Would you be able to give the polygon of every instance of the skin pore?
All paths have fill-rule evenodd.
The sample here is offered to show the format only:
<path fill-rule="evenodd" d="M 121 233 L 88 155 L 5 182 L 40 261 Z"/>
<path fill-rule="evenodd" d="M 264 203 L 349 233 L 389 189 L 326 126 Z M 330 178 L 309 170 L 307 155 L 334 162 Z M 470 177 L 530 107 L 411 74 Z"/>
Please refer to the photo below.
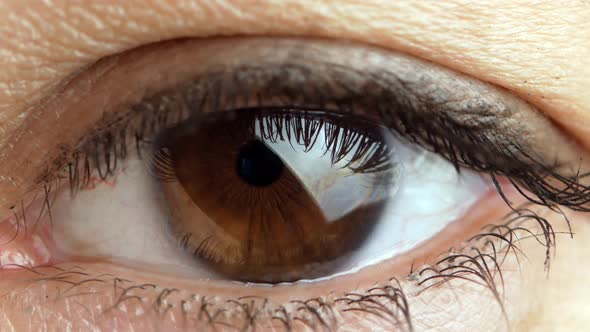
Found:
<path fill-rule="evenodd" d="M 584 146 L 590 149 L 590 68 L 590 4 L 574 1 L 562 6 L 549 1 L 532 5 L 524 2 L 502 1 L 491 4 L 456 1 L 437 2 L 397 1 L 311 1 L 247 0 L 194 1 L 181 4 L 176 1 L 40 1 L 0 0 L 0 95 L 0 155 L 12 146 L 6 144 L 41 100 L 66 86 L 72 78 L 98 59 L 149 43 L 183 37 L 205 37 L 227 35 L 295 36 L 346 39 L 379 46 L 422 58 L 505 88 L 538 108 Z M 542 269 L 527 275 L 527 289 L 521 296 L 530 298 L 532 304 L 516 323 L 515 330 L 581 330 L 588 325 L 587 311 L 590 288 L 577 280 L 590 273 L 590 267 L 582 263 L 590 254 L 590 227 L 584 214 L 571 216 L 575 234 L 573 241 L 566 238 L 560 241 L 548 278 Z M 0 165 L 0 206 L 4 207 L 17 200 L 32 180 L 26 175 Z M 461 322 L 449 323 L 447 330 L 460 327 Z M 21 320 L 28 319 L 24 311 Z"/>

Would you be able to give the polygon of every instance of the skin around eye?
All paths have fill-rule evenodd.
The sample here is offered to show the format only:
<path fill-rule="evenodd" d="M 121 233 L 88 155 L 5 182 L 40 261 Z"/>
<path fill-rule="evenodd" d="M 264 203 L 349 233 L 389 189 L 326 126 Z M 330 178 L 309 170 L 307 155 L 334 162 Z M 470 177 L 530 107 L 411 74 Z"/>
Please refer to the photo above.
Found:
<path fill-rule="evenodd" d="M 21 255 L 42 248 L 25 240 L 24 232 L 13 238 L 15 228 L 24 223 L 9 218 L 20 204 L 13 204 L 38 180 L 22 169 L 38 156 L 37 151 L 49 151 L 55 142 L 42 133 L 49 128 L 66 133 L 55 125 L 22 127 L 29 116 L 39 117 L 41 112 L 29 112 L 43 94 L 49 94 L 72 73 L 103 56 L 145 43 L 183 36 L 208 36 L 214 34 L 283 34 L 318 35 L 369 42 L 423 57 L 508 88 L 539 107 L 582 141 L 588 142 L 588 95 L 586 91 L 588 76 L 589 7 L 580 1 L 563 6 L 549 2 L 531 5 L 510 1 L 490 3 L 433 2 L 416 7 L 412 2 L 385 2 L 309 1 L 263 2 L 254 7 L 249 1 L 198 1 L 189 7 L 173 2 L 122 2 L 80 3 L 74 9 L 69 1 L 32 2 L 0 1 L 3 40 L 0 45 L 3 60 L 0 81 L 0 204 L 4 209 L 1 217 L 10 245 L 0 247 L 2 262 L 47 262 L 42 255 Z M 149 329 L 161 322 L 160 329 L 166 329 L 174 316 L 179 321 L 208 301 L 201 298 L 194 302 L 191 292 L 202 294 L 203 287 L 195 289 L 193 284 L 119 270 L 108 264 L 81 272 L 78 266 L 62 265 L 63 271 L 37 269 L 33 272 L 16 276 L 2 272 L 0 330 L 39 330 L 40 325 L 87 330 L 94 322 L 108 330 Z M 527 297 L 539 299 L 531 308 L 520 302 L 514 308 L 528 318 L 512 326 L 514 330 L 583 330 L 587 328 L 585 290 L 577 280 L 586 273 L 582 263 L 587 256 L 585 215 L 577 214 L 569 218 L 577 225 L 575 241 L 560 241 L 558 260 L 552 260 L 550 278 L 542 268 L 536 271 L 539 280 L 529 279 L 521 286 L 531 288 Z M 412 301 L 409 311 L 420 320 L 414 324 L 415 330 L 500 330 L 498 315 L 485 319 L 497 307 L 481 307 L 494 302 L 481 296 L 472 297 L 456 288 L 435 301 L 423 291 L 422 301 Z M 24 135 L 21 142 L 38 148 L 27 151 L 8 138 L 20 135 L 16 127 L 38 139 Z M 245 321 L 255 316 L 245 300 L 232 308 L 244 313 Z M 323 328 L 332 321 L 324 319 L 304 328 Z M 127 277 L 132 283 L 105 277 L 106 272 Z M 313 316 L 318 309 L 301 305 L 299 310 Z M 200 317 L 218 317 L 215 310 L 202 310 Z M 275 322 L 289 321 L 277 307 Z M 7 149 L 15 149 L 22 158 L 5 155 Z M 419 292 L 409 286 L 403 288 L 412 297 Z M 531 262 L 537 261 L 531 251 L 523 248 Z M 156 322 L 145 319 L 147 313 L 157 314 Z M 114 304 L 119 302 L 118 310 L 101 310 Z M 374 320 L 366 329 L 384 326 Z M 556 141 L 548 140 L 547 146 L 562 147 Z M 58 114 L 58 108 L 46 107 L 48 113 Z M 450 312 L 446 319 L 439 319 L 442 312 Z M 406 279 L 417 280 L 416 272 Z M 78 122 L 64 119 L 68 126 Z M 22 192 L 14 192 L 13 187 L 23 188 Z M 184 289 L 180 296 L 173 288 Z M 92 109 L 87 104 L 77 110 Z M 452 310 L 461 304 L 463 310 Z M 125 89 L 134 84 L 125 82 Z M 219 323 L 217 330 L 227 326 Z M 154 281 L 159 288 L 151 289 Z"/>
<path fill-rule="evenodd" d="M 189 290 L 174 297 L 175 308 L 165 322 L 175 328 L 187 327 L 177 322 L 187 315 L 183 303 L 195 308 L 200 301 L 217 310 L 234 313 L 258 309 L 260 304 L 244 300 L 252 297 L 262 299 L 263 313 L 251 325 L 274 329 L 277 312 L 304 325 L 328 319 L 328 311 L 314 317 L 301 316 L 297 303 L 311 299 L 341 316 L 333 324 L 373 324 L 404 329 L 413 324 L 428 325 L 424 320 L 412 321 L 404 304 L 409 301 L 416 307 L 441 293 L 463 290 L 463 298 L 486 295 L 493 307 L 489 309 L 490 320 L 511 319 L 502 299 L 518 285 L 516 281 L 502 287 L 512 274 L 499 269 L 500 264 L 517 271 L 518 255 L 507 255 L 515 238 L 513 229 L 529 231 L 527 238 L 550 238 L 541 248 L 551 248 L 554 230 L 534 221 L 539 212 L 529 213 L 526 208 L 512 213 L 498 194 L 489 189 L 491 182 L 482 184 L 479 176 L 462 169 L 459 182 L 455 166 L 445 160 L 429 157 L 397 142 L 387 143 L 399 150 L 397 155 L 421 161 L 409 178 L 417 182 L 400 186 L 398 201 L 387 215 L 394 215 L 405 223 L 382 223 L 352 256 L 353 265 L 322 279 L 315 275 L 309 280 L 299 280 L 302 276 L 274 277 L 263 281 L 299 281 L 294 284 L 274 286 L 231 284 L 226 279 L 236 279 L 236 271 L 220 279 L 219 271 L 196 264 L 193 253 L 180 250 L 177 236 L 168 228 L 167 197 L 148 176 L 149 172 L 141 158 L 134 160 L 132 151 L 147 143 L 154 141 L 160 129 L 190 120 L 190 105 L 201 105 L 209 113 L 226 108 L 250 108 L 266 104 L 276 107 L 289 100 L 313 111 L 323 104 L 335 107 L 336 114 L 359 116 L 352 121 L 358 127 L 364 117 L 373 122 L 381 118 L 372 113 L 383 99 L 375 99 L 383 92 L 392 99 L 408 96 L 393 106 L 430 102 L 433 107 L 406 109 L 394 116 L 422 114 L 414 120 L 446 114 L 446 120 L 453 121 L 484 118 L 491 109 L 506 117 L 493 132 L 497 134 L 514 132 L 514 123 L 545 131 L 544 136 L 566 141 L 560 133 L 528 106 L 501 90 L 403 56 L 392 58 L 381 50 L 358 48 L 348 44 L 288 40 L 283 43 L 262 38 L 244 42 L 214 41 L 207 47 L 189 42 L 171 43 L 179 48 L 164 48 L 181 57 L 185 48 L 204 51 L 201 59 L 225 60 L 209 55 L 237 51 L 239 45 L 249 52 L 239 52 L 242 60 L 248 53 L 253 61 L 273 59 L 277 52 L 264 59 L 259 57 L 280 44 L 297 53 L 284 52 L 283 59 L 300 59 L 301 64 L 269 61 L 265 66 L 241 66 L 202 76 L 195 84 L 192 72 L 178 71 L 181 61 L 155 61 L 149 71 L 170 74 L 166 79 L 146 82 L 146 86 L 109 99 L 114 107 L 93 130 L 93 136 L 81 140 L 75 153 L 86 152 L 66 167 L 54 183 L 58 186 L 45 186 L 40 196 L 31 200 L 37 208 L 9 215 L 6 225 L 29 223 L 52 226 L 50 235 L 39 238 L 50 253 L 49 258 L 31 262 L 33 266 L 46 265 L 65 269 L 66 285 L 86 281 L 69 279 L 71 275 L 86 276 L 117 289 L 121 280 L 142 291 L 141 302 L 133 305 L 133 312 L 147 312 L 142 299 L 160 298 L 152 286 L 155 280 L 169 288 Z M 386 82 L 403 81 L 406 88 L 383 90 L 374 84 L 384 76 L 359 75 L 368 64 L 365 55 L 370 55 L 377 70 L 390 60 L 399 68 Z M 145 65 L 163 54 L 159 50 L 142 57 L 141 50 L 127 61 L 126 79 L 146 77 Z M 195 327 L 246 324 L 244 317 L 224 316 L 212 323 L 201 319 L 203 312 L 195 309 L 190 312 Z M 96 91 L 114 93 L 108 86 L 123 72 L 114 71 L 95 84 Z M 311 61 L 306 52 L 334 55 L 325 58 L 345 61 L 337 65 Z M 554 155 L 552 148 L 537 150 L 537 136 L 526 136 L 533 144 L 520 144 L 541 154 Z M 366 296 L 388 310 L 384 317 L 367 309 Z M 575 144 L 563 144 L 560 156 L 567 160 L 576 150 Z M 458 308 L 435 313 L 440 321 L 450 321 Z M 29 257 L 44 257 L 38 247 L 18 249 Z M 503 196 L 519 207 L 523 199 L 506 189 Z M 99 312 L 116 298 L 101 296 L 96 299 Z M 73 131 L 87 128 L 96 114 L 89 113 Z M 450 93 L 458 93 L 467 103 L 444 103 Z M 344 90 L 329 79 L 334 74 L 348 84 Z M 336 55 L 350 48 L 360 60 Z M 157 325 L 152 314 L 139 319 L 149 325 Z M 105 292 L 100 286 L 89 285 L 88 293 Z M 425 89 L 437 81 L 445 91 Z M 291 97 L 303 86 L 307 88 L 300 99 Z M 225 95 L 211 97 L 206 91 L 226 91 Z M 381 169 L 379 162 L 370 167 L 350 165 L 354 168 Z M 123 127 L 136 139 L 135 146 L 128 140 Z M 433 256 L 452 247 L 457 249 L 440 257 Z M 343 104 L 348 97 L 365 103 Z M 104 280 L 103 276 L 115 271 L 117 278 Z M 419 69 L 432 76 L 415 77 Z M 451 117 L 462 112 L 475 118 Z M 67 154 L 69 143 L 62 146 L 61 154 Z M 426 112 L 442 102 L 436 113 Z M 498 227 L 480 229 L 489 222 Z M 420 130 L 405 123 L 401 128 Z M 184 197 L 188 207 L 194 198 Z M 124 144 L 107 144 L 118 139 Z M 256 280 L 252 273 L 244 280 Z M 205 71 L 204 67 L 196 67 L 195 72 Z M 310 44 L 310 49 L 294 47 Z M 174 152 L 173 146 L 167 146 L 168 153 Z M 532 224 L 524 227 L 522 218 Z M 298 107 L 287 107 L 292 114 Z M 160 173 L 160 179 L 172 175 Z M 527 123 L 517 120 L 527 116 Z M 127 299 L 127 292 L 117 293 Z M 399 285 L 395 278 L 404 278 Z M 522 137 L 506 136 L 509 140 Z M 379 316 L 378 324 L 371 319 Z"/>

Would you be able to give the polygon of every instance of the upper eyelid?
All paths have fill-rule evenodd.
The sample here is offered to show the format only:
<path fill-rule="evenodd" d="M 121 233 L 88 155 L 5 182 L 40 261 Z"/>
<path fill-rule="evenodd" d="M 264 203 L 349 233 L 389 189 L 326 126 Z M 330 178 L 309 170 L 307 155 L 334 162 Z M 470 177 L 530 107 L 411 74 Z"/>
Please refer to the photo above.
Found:
<path fill-rule="evenodd" d="M 67 4 L 59 2 L 35 3 L 34 7 L 18 1 L 2 2 L 5 27 L 0 29 L 4 35 L 23 45 L 8 43 L 2 47 L 12 65 L 0 77 L 0 93 L 0 99 L 15 100 L 12 108 L 36 104 L 40 95 L 55 92 L 56 83 L 99 58 L 136 47 L 142 44 L 186 36 L 193 37 L 208 37 L 216 35 L 280 35 L 350 39 L 399 50 L 443 64 L 454 69 L 514 90 L 523 98 L 532 99 L 537 107 L 547 108 L 547 114 L 558 115 L 558 111 L 551 108 L 582 109 L 586 106 L 563 93 L 574 85 L 583 66 L 575 65 L 576 55 L 583 54 L 586 39 L 583 33 L 590 20 L 584 19 L 590 12 L 590 8 L 581 1 L 566 7 L 547 3 L 541 6 L 516 7 L 512 4 L 472 4 L 466 6 L 459 2 L 427 4 L 420 6 L 420 15 L 407 15 L 416 11 L 410 3 L 398 2 L 372 4 L 368 2 L 349 4 L 345 2 L 307 5 L 300 2 L 290 10 L 288 16 L 278 15 L 289 3 L 245 7 L 239 2 L 218 6 L 214 4 L 196 2 L 190 6 L 157 6 L 150 1 L 137 12 L 137 2 L 101 4 L 87 3 Z M 21 88 L 31 76 L 39 80 L 39 93 L 32 94 Z M 329 30 L 315 29 L 307 23 L 320 20 L 332 25 Z M 540 61 L 534 50 L 545 50 L 547 46 L 556 52 Z M 562 73 L 561 80 L 555 81 L 548 71 L 542 68 L 551 68 Z M 354 21 L 359 28 L 349 32 L 348 20 Z M 39 67 L 52 68 L 52 72 L 35 73 Z M 524 25 L 520 24 L 521 17 L 535 17 Z M 363 17 L 370 17 L 381 24 L 369 24 Z M 333 10 L 352 5 L 355 11 Z M 537 84 L 521 83 L 533 76 Z M 542 100 L 537 100 L 544 90 L 546 97 Z M 10 91 L 10 97 L 1 95 L 3 91 Z M 61 42 L 51 42 L 57 34 Z M 207 15 L 213 11 L 226 15 Z M 493 20 L 503 17 L 501 24 Z M 37 45 L 33 50 L 24 46 Z M 512 28 L 503 32 L 507 24 Z M 563 127 L 572 129 L 566 122 Z M 119 22 L 129 22 L 125 27 Z M 332 11 L 341 15 L 329 15 Z M 520 26 L 517 32 L 512 26 Z M 28 66 L 35 62 L 39 66 Z M 54 22 L 64 23 L 58 26 Z M 61 51 L 67 52 L 67 57 Z"/>
<path fill-rule="evenodd" d="M 381 57 L 385 58 L 390 55 L 388 51 L 376 50 L 375 49 L 371 50 L 366 49 L 366 47 L 355 44 L 350 44 L 345 42 L 329 41 L 317 41 L 301 39 L 296 39 L 290 40 L 284 39 L 288 41 L 286 44 L 283 42 L 282 46 L 289 46 L 289 42 L 294 43 L 295 47 L 291 46 L 295 52 L 287 53 L 283 54 L 284 58 L 288 58 L 297 53 L 299 48 L 303 45 L 309 45 L 304 48 L 311 49 L 312 54 L 314 50 L 313 48 L 323 44 L 331 44 L 336 51 L 333 55 L 338 59 L 338 55 L 337 53 L 342 51 L 345 49 L 353 49 L 352 53 L 347 55 L 355 55 L 350 57 L 352 58 L 362 56 L 372 57 L 376 57 L 374 63 L 369 62 L 365 62 L 361 63 L 366 66 L 360 68 L 367 69 L 366 65 L 371 65 L 377 69 L 377 71 L 374 75 L 380 76 L 384 76 L 378 73 L 378 69 L 385 69 L 380 67 L 379 61 L 385 61 Z M 112 73 L 121 69 L 117 66 L 127 63 L 131 63 L 135 66 L 137 62 L 141 62 L 144 57 L 141 53 L 144 50 L 138 50 L 140 51 L 132 52 L 128 55 L 123 55 L 112 58 L 113 61 L 103 61 L 93 68 L 94 70 L 92 74 L 85 72 L 77 81 L 82 83 L 79 85 L 83 86 L 82 90 L 88 93 L 92 94 L 94 86 L 102 81 L 106 81 L 102 88 L 107 89 L 109 84 L 109 78 Z M 456 80 L 457 82 L 461 82 L 461 80 L 473 81 L 476 85 L 477 81 L 472 80 L 466 77 L 461 79 L 461 75 L 452 73 L 448 70 L 441 67 L 438 70 L 444 73 L 448 73 L 447 75 L 452 78 L 448 78 L 444 81 L 448 84 L 452 84 Z M 186 41 L 178 43 L 174 42 L 171 44 L 161 46 L 162 49 L 178 46 L 178 47 L 182 47 L 184 43 L 196 43 L 197 47 L 201 43 L 215 43 L 223 45 L 224 41 L 223 39 L 215 41 Z M 387 80 L 388 76 L 386 74 L 384 77 L 387 83 L 398 84 L 403 81 L 402 85 L 407 84 L 420 84 L 419 80 L 413 83 L 411 79 L 400 80 L 399 77 L 395 77 L 395 75 L 390 75 L 388 82 Z M 450 96 L 447 92 L 446 96 L 444 93 L 440 96 L 435 95 L 437 94 L 432 94 L 431 97 L 435 99 L 441 98 L 441 101 L 448 102 Z M 317 66 L 322 64 L 322 61 L 314 61 L 314 57 L 307 57 L 304 62 L 316 62 L 315 65 Z M 344 64 L 350 65 L 351 60 L 354 64 L 355 59 L 344 59 L 343 62 L 342 67 L 345 68 L 348 66 Z M 337 68 L 337 61 L 328 61 L 323 64 L 325 66 L 331 66 Z M 158 53 L 156 45 L 156 51 L 148 52 L 148 56 L 156 57 Z M 410 58 L 405 56 L 399 55 L 397 59 L 400 61 L 405 61 Z M 410 64 L 414 61 L 419 65 L 424 62 L 415 59 L 408 60 Z M 518 99 L 509 95 L 506 95 L 506 98 L 518 101 Z M 64 112 L 64 114 L 60 115 L 62 120 L 67 117 L 67 112 Z M 348 68 L 348 74 L 354 74 L 354 69 Z M 464 110 L 469 110 L 469 108 L 477 105 L 470 106 L 469 104 L 466 104 L 462 107 L 468 107 Z M 445 83 L 439 82 L 441 86 L 437 89 L 444 88 Z M 259 38 L 259 40 L 272 40 L 274 39 L 268 38 Z M 536 112 L 530 109 L 530 115 L 533 116 Z M 521 103 L 519 107 L 527 107 L 525 103 Z M 141 98 L 137 96 L 140 100 L 146 92 L 142 90 L 142 94 Z M 365 75 L 362 71 L 355 74 L 359 75 Z M 305 52 L 300 52 L 299 55 L 303 55 L 305 57 Z M 494 90 L 496 88 L 489 86 L 489 90 L 490 89 Z M 470 89 L 464 89 L 464 92 L 469 92 Z M 502 94 L 501 91 L 496 89 L 498 94 Z M 237 58 L 239 56 L 235 51 L 234 54 Z M 71 85 L 76 87 L 76 81 Z M 516 106 L 512 111 L 519 109 Z M 275 49 L 275 51 L 281 49 L 280 47 Z M 63 154 L 66 150 L 62 150 L 61 153 Z M 398 70 L 402 68 L 398 65 Z M 101 75 L 96 75 L 97 71 Z M 129 102 L 133 105 L 133 100 Z M 49 109 L 49 114 L 51 114 L 51 109 Z M 229 50 L 226 46 L 226 51 L 230 51 Z M 374 76 L 373 81 L 377 80 Z M 496 107 L 492 107 L 492 109 L 497 108 L 498 104 Z M 4 202 L 9 204 L 13 202 L 11 202 Z M 391 58 L 396 59 L 396 57 L 394 56 Z M 542 117 L 538 113 L 538 114 L 542 120 Z M 44 116 L 40 115 L 40 119 Z M 383 53 L 387 54 L 384 57 Z M 356 59 L 357 63 L 360 60 Z M 143 63 L 149 63 L 149 61 L 145 60 L 148 61 Z M 480 83 L 483 84 L 485 87 L 485 83 Z M 499 111 L 502 107 L 498 108 Z M 231 43 L 231 40 L 227 43 Z M 330 50 L 330 47 L 326 48 Z M 454 75 L 458 75 L 455 78 Z M 364 61 L 364 59 L 359 59 L 361 60 Z M 313 46 L 308 46 L 311 44 Z M 215 45 L 212 47 L 215 48 Z M 477 96 L 477 93 L 474 94 Z M 486 107 L 481 108 L 485 109 Z M 69 111 L 72 113 L 72 110 Z M 398 74 L 398 76 L 402 74 Z"/>

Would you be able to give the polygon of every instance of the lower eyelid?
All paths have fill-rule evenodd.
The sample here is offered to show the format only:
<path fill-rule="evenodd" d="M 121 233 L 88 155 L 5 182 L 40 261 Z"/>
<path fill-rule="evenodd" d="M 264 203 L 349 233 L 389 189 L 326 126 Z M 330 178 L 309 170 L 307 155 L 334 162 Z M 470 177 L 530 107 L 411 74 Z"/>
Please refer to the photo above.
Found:
<path fill-rule="evenodd" d="M 488 322 L 494 322 L 495 329 L 503 322 L 503 307 L 511 321 L 518 321 L 520 316 L 530 305 L 522 283 L 522 268 L 529 270 L 529 264 L 521 264 L 536 255 L 532 247 L 544 249 L 532 238 L 527 242 L 532 248 L 522 248 L 523 241 L 513 242 L 527 254 L 525 260 L 518 262 L 511 254 L 506 261 L 499 259 L 502 266 L 500 275 L 489 258 L 487 268 L 492 272 L 494 288 L 501 296 L 501 301 L 495 299 L 482 274 L 461 274 L 472 281 L 456 278 L 440 279 L 435 271 L 443 271 L 451 266 L 457 272 L 457 264 L 448 260 L 448 254 L 432 257 L 410 253 L 404 262 L 393 262 L 385 268 L 374 267 L 363 270 L 364 282 L 345 277 L 322 283 L 273 287 L 245 286 L 240 283 L 201 283 L 189 279 L 179 280 L 111 264 L 107 262 L 76 262 L 23 270 L 2 270 L 0 288 L 3 299 L 0 303 L 0 326 L 2 330 L 14 323 L 23 312 L 27 313 L 31 329 L 42 324 L 52 324 L 83 329 L 94 326 L 110 329 L 114 326 L 160 326 L 172 330 L 187 323 L 202 327 L 215 326 L 221 330 L 229 324 L 235 326 L 267 326 L 284 327 L 284 320 L 296 329 L 311 326 L 320 327 L 325 323 L 338 325 L 346 323 L 361 329 L 357 324 L 369 324 L 369 329 L 379 324 L 397 329 L 407 323 L 405 316 L 411 309 L 411 321 L 416 330 L 451 324 L 461 330 L 479 329 Z M 455 238 L 452 242 L 439 243 L 423 250 L 430 253 L 445 252 L 453 246 L 452 252 L 462 253 L 459 248 L 466 247 L 465 255 L 479 257 L 470 247 L 477 243 L 461 243 L 472 234 L 487 233 L 488 229 L 480 229 L 481 225 L 490 222 L 504 223 L 511 216 L 504 216 L 509 210 L 496 193 L 490 193 L 492 197 L 486 210 L 493 215 L 472 213 L 473 217 L 480 220 L 480 224 L 469 231 L 459 225 L 440 238 Z M 360 298 L 384 304 L 388 310 L 375 313 L 361 307 Z M 518 206 L 520 196 L 516 195 L 513 202 Z M 505 192 L 511 200 L 515 192 Z M 473 314 L 477 319 L 462 319 Z M 478 269 L 477 265 L 472 264 L 465 267 Z M 430 266 L 435 270 L 427 270 L 429 264 L 441 262 Z M 497 253 L 489 248 L 484 253 Z M 531 237 L 524 233 L 523 240 Z M 394 276 L 398 278 L 385 280 Z"/>
<path fill-rule="evenodd" d="M 295 297 L 302 300 L 314 298 L 319 294 L 326 294 L 327 298 L 344 298 L 341 294 L 355 292 L 362 293 L 376 285 L 383 284 L 385 280 L 375 283 L 382 276 L 399 276 L 404 289 L 419 289 L 411 277 L 407 280 L 403 277 L 407 272 L 407 267 L 415 263 L 417 268 L 422 262 L 432 261 L 432 258 L 423 257 L 418 253 L 410 253 L 387 265 L 398 266 L 397 270 L 385 269 L 377 266 L 360 271 L 365 281 L 360 282 L 358 277 L 342 277 L 326 282 L 270 287 L 258 286 L 243 288 L 243 284 L 213 283 L 198 285 L 194 280 L 180 280 L 132 270 L 122 267 L 117 267 L 105 262 L 82 262 L 58 265 L 64 272 L 57 271 L 52 267 L 35 269 L 40 275 L 28 273 L 33 280 L 39 278 L 27 287 L 34 289 L 45 285 L 44 289 L 60 289 L 57 293 L 49 292 L 50 296 L 63 300 L 71 295 L 75 298 L 87 292 L 96 294 L 79 300 L 84 306 L 100 304 L 101 309 L 94 308 L 93 312 L 102 312 L 109 302 L 111 306 L 119 302 L 115 311 L 123 319 L 133 319 L 151 310 L 147 303 L 152 303 L 151 306 L 162 306 L 157 310 L 165 310 L 166 306 L 157 301 L 165 293 L 167 298 L 166 303 L 175 306 L 170 309 L 175 321 L 187 313 L 178 309 L 182 301 L 195 298 L 193 294 L 200 294 L 195 299 L 211 298 L 211 303 L 218 301 L 236 300 L 236 292 L 260 299 L 267 299 L 274 304 L 273 311 L 283 303 L 290 303 Z M 447 234 L 439 234 L 442 239 L 462 239 L 471 233 L 476 234 L 481 225 L 468 220 L 464 223 L 458 223 L 454 229 L 446 230 Z M 494 196 L 491 202 L 481 203 L 488 205 L 482 210 L 495 216 L 473 214 L 475 219 L 488 221 L 497 219 L 507 210 L 502 200 L 498 198 L 496 193 L 489 193 Z M 441 252 L 453 245 L 445 241 L 445 243 L 427 245 L 419 250 L 428 253 Z M 124 290 L 132 285 L 141 286 L 128 293 Z M 119 285 L 115 287 L 114 275 L 118 277 Z M 471 230 L 464 229 L 466 224 L 472 226 Z M 198 300 L 190 306 L 198 306 Z M 224 308 L 228 304 L 222 304 L 218 308 Z M 137 295 L 143 300 L 138 300 Z"/>
<path fill-rule="evenodd" d="M 426 321 L 443 325 L 455 322 L 461 326 L 469 327 L 469 322 L 455 321 L 457 306 L 448 304 L 458 301 L 469 303 L 486 297 L 487 289 L 478 292 L 470 285 L 463 291 L 462 286 L 455 284 L 443 284 L 427 294 L 416 297 L 418 288 L 415 281 L 403 281 L 400 285 L 407 293 L 398 293 L 396 280 L 373 283 L 369 286 L 349 285 L 345 295 L 338 291 L 329 292 L 318 284 L 315 291 L 305 290 L 305 286 L 285 286 L 284 291 L 298 294 L 282 298 L 274 296 L 279 289 L 268 287 L 258 294 L 252 289 L 245 290 L 238 284 L 228 291 L 227 285 L 216 289 L 208 285 L 205 293 L 202 288 L 186 287 L 178 283 L 151 278 L 147 275 L 98 263 L 83 266 L 63 265 L 58 271 L 54 268 L 40 268 L 20 275 L 19 279 L 28 281 L 11 283 L 7 277 L 2 286 L 18 290 L 5 293 L 13 300 L 2 302 L 0 306 L 11 302 L 11 307 L 4 307 L 3 314 L 8 321 L 15 313 L 14 308 L 37 308 L 31 311 L 30 322 L 61 325 L 65 321 L 53 322 L 54 317 L 62 317 L 74 327 L 84 324 L 110 329 L 115 323 L 119 326 L 147 326 L 170 330 L 186 324 L 194 326 L 244 326 L 251 323 L 263 327 L 271 325 L 279 328 L 284 327 L 283 318 L 290 326 L 301 328 L 306 325 L 321 326 L 326 320 L 330 326 L 346 324 L 360 328 L 379 325 L 385 328 L 405 329 L 407 322 L 404 317 L 412 307 L 413 323 L 422 325 L 423 314 L 434 310 Z M 380 313 L 392 316 L 381 318 L 362 306 L 358 299 L 371 293 L 376 294 L 371 303 L 382 303 L 388 306 Z M 490 299 L 484 314 L 477 313 L 482 320 L 498 321 L 501 316 L 498 306 Z M 354 310 L 341 312 L 334 316 L 329 313 L 337 308 Z M 484 309 L 480 304 L 475 310 Z M 278 325 L 273 325 L 279 317 Z M 456 298 L 460 294 L 460 301 Z"/>

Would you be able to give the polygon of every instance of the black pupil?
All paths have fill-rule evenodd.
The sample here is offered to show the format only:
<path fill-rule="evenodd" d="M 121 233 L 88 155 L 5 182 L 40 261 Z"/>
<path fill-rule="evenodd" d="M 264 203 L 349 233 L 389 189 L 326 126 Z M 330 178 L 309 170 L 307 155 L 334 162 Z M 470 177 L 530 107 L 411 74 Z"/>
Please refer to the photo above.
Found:
<path fill-rule="evenodd" d="M 282 160 L 265 144 L 259 140 L 255 140 L 247 143 L 240 148 L 236 165 L 238 175 L 243 180 L 250 185 L 262 187 L 270 185 L 278 180 L 284 167 Z"/>

